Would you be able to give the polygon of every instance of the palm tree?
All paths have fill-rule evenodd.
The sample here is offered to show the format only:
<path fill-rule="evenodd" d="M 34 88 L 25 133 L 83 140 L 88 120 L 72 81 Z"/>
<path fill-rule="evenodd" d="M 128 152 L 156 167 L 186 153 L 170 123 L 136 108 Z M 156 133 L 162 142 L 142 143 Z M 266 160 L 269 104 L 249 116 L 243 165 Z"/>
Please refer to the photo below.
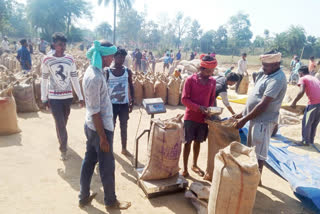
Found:
<path fill-rule="evenodd" d="M 128 9 L 132 7 L 133 0 L 113 0 L 114 14 L 113 37 L 113 42 L 115 45 L 116 39 L 116 17 L 117 3 L 121 9 Z M 104 6 L 107 7 L 111 1 L 112 0 L 98 0 L 98 4 L 101 5 L 103 1 L 104 2 Z"/>

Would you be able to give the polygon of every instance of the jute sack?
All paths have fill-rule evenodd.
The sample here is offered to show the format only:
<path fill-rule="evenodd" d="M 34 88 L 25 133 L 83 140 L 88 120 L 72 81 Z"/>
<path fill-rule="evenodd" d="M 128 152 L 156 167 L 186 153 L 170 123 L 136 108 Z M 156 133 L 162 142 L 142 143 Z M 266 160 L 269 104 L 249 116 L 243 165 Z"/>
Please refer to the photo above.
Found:
<path fill-rule="evenodd" d="M 183 90 L 185 83 L 185 82 L 187 78 L 183 78 L 180 84 L 179 92 L 180 96 L 179 97 L 179 105 L 183 105 L 182 100 L 182 96 Z"/>
<path fill-rule="evenodd" d="M 154 83 L 151 79 L 147 78 L 145 78 L 143 82 L 143 98 L 153 98 L 155 97 L 154 88 Z"/>
<path fill-rule="evenodd" d="M 167 87 L 165 82 L 161 80 L 158 79 L 155 83 L 154 88 L 155 93 L 155 97 L 157 97 L 158 99 L 158 97 L 162 98 L 163 102 L 166 103 L 167 101 Z"/>
<path fill-rule="evenodd" d="M 180 170 L 179 165 L 179 160 L 181 152 L 181 146 L 184 138 L 183 129 L 183 123 L 182 121 L 183 115 L 178 115 L 175 117 L 167 120 L 155 119 L 152 120 L 153 124 L 152 125 L 150 136 L 148 144 L 148 148 L 147 152 L 148 160 L 146 167 L 145 167 L 141 177 L 142 180 L 150 180 L 163 179 L 171 177 L 177 174 Z"/>
<path fill-rule="evenodd" d="M 45 109 L 45 105 L 42 103 L 41 96 L 41 79 L 36 79 L 34 82 L 34 86 L 35 96 L 36 102 L 39 108 L 41 109 Z"/>
<path fill-rule="evenodd" d="M 168 83 L 168 104 L 174 106 L 175 106 L 179 105 L 180 97 L 180 86 L 181 80 L 178 78 L 171 78 Z"/>
<path fill-rule="evenodd" d="M 134 93 L 134 104 L 136 105 L 140 105 L 142 104 L 143 94 L 143 83 L 137 78 L 133 81 Z"/>
<path fill-rule="evenodd" d="M 13 88 L 13 94 L 15 98 L 18 112 L 35 112 L 39 111 L 39 109 L 36 102 L 34 90 L 33 80 L 29 79 L 25 81 L 21 83 L 20 83 Z"/>
<path fill-rule="evenodd" d="M 231 142 L 236 141 L 240 142 L 240 137 L 238 129 L 233 128 L 232 126 L 235 121 L 236 120 L 232 118 L 224 121 L 217 121 L 205 120 L 208 125 L 209 130 L 208 135 L 208 145 L 207 166 L 205 178 L 207 180 L 211 181 L 214 170 L 215 161 L 215 157 L 219 150 L 224 148 L 228 146 Z"/>
<path fill-rule="evenodd" d="M 249 85 L 249 76 L 247 75 L 245 75 L 241 81 L 238 89 L 236 92 L 239 94 L 247 94 Z"/>
<path fill-rule="evenodd" d="M 208 210 L 208 214 L 251 214 L 254 206 L 257 188 L 260 180 L 260 173 L 258 168 L 258 164 L 254 148 L 250 148 L 237 142 L 234 142 L 224 149 L 219 151 L 215 158 L 215 168 L 213 176 L 209 199 Z"/>
<path fill-rule="evenodd" d="M 12 87 L 11 89 L 7 89 L 7 90 L 2 92 L 0 95 L 1 98 L 6 98 L 9 100 L 8 101 L 2 104 L 0 104 L 0 134 L 1 136 L 15 134 L 15 133 L 19 133 L 21 131 L 18 126 L 17 115 L 16 110 L 16 106 L 14 98 L 12 95 Z"/>

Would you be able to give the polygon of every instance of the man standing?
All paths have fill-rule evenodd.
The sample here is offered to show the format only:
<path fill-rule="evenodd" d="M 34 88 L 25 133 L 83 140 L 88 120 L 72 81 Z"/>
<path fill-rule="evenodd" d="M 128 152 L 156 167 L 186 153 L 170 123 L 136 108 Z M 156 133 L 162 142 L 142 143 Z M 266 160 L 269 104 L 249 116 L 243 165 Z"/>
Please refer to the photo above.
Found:
<path fill-rule="evenodd" d="M 289 82 L 291 84 L 295 84 L 293 85 L 297 84 L 297 83 L 299 80 L 299 74 L 298 72 L 301 66 L 302 66 L 302 62 L 301 64 L 299 57 L 296 57 L 295 60 L 295 65 L 293 71 L 292 70 Z"/>
<path fill-rule="evenodd" d="M 17 59 L 20 63 L 22 71 L 26 74 L 27 73 L 31 70 L 32 63 L 31 62 L 31 56 L 29 50 L 27 48 L 28 44 L 26 39 L 23 39 L 20 41 L 21 47 L 18 51 Z"/>
<path fill-rule="evenodd" d="M 311 56 L 309 62 L 309 67 L 308 65 L 309 73 L 313 76 L 315 76 L 316 72 L 317 72 L 316 69 L 315 57 L 313 56 Z"/>
<path fill-rule="evenodd" d="M 121 134 L 122 152 L 120 152 L 124 155 L 129 155 L 129 152 L 127 150 L 127 126 L 129 118 L 129 113 L 131 113 L 133 108 L 134 99 L 134 90 L 132 80 L 132 74 L 131 70 L 124 66 L 123 66 L 127 53 L 125 49 L 118 49 L 114 56 L 114 64 L 112 68 L 107 69 L 107 79 L 110 97 L 112 103 L 114 124 L 116 124 L 117 117 L 119 117 Z"/>
<path fill-rule="evenodd" d="M 226 77 L 222 76 L 219 76 L 215 77 L 216 81 L 216 93 L 215 95 L 216 99 L 219 95 L 222 99 L 222 101 L 232 115 L 236 114 L 235 113 L 230 104 L 228 100 L 228 96 L 227 89 L 228 91 L 228 86 L 232 86 L 236 84 L 239 80 L 239 76 L 235 73 L 230 72 Z M 215 104 L 217 105 L 217 103 L 215 100 Z"/>
<path fill-rule="evenodd" d="M 10 53 L 10 45 L 9 47 L 10 44 L 7 37 L 8 36 L 4 36 L 4 38 L 1 44 L 1 46 L 4 52 L 9 53 Z"/>
<path fill-rule="evenodd" d="M 33 45 L 31 39 L 29 39 L 28 42 L 28 47 L 30 54 L 33 54 Z"/>
<path fill-rule="evenodd" d="M 316 132 L 320 119 L 320 82 L 317 78 L 312 76 L 309 72 L 307 66 L 303 66 L 298 70 L 300 78 L 298 85 L 300 87 L 300 91 L 295 99 L 291 105 L 291 107 L 295 108 L 298 101 L 303 97 L 304 93 L 306 93 L 309 100 L 308 105 L 305 110 L 303 119 L 302 124 L 302 139 L 301 144 L 307 146 L 311 144 L 314 144 L 314 140 Z"/>
<path fill-rule="evenodd" d="M 280 69 L 281 53 L 276 53 L 270 52 L 260 56 L 263 72 L 259 72 L 256 81 L 254 88 L 249 95 L 244 112 L 237 115 L 234 117 L 240 119 L 234 124 L 237 129 L 241 128 L 249 121 L 250 121 L 248 137 L 248 146 L 255 146 L 255 150 L 257 155 L 260 173 L 262 173 L 263 166 L 268 154 L 269 144 L 272 133 L 277 123 L 279 115 L 279 111 L 287 89 L 286 78 L 284 72 Z"/>
<path fill-rule="evenodd" d="M 86 104 L 85 133 L 87 140 L 86 152 L 82 163 L 80 179 L 79 207 L 83 207 L 91 203 L 91 202 L 96 195 L 96 193 L 90 194 L 90 184 L 96 163 L 99 162 L 100 176 L 104 191 L 104 201 L 107 208 L 126 209 L 130 207 L 132 203 L 126 202 L 119 202 L 116 197 L 115 190 L 115 162 L 113 152 L 113 142 L 114 128 L 113 113 L 105 71 L 102 69 L 105 67 L 109 67 L 113 59 L 113 55 L 117 52 L 117 48 L 107 41 L 94 41 L 93 46 L 87 51 L 87 58 L 91 60 L 91 64 L 86 70 L 83 81 L 83 88 Z"/>
<path fill-rule="evenodd" d="M 56 51 L 54 55 L 46 56 L 43 59 L 41 67 L 42 72 L 41 95 L 42 102 L 48 107 L 50 107 L 55 121 L 57 136 L 60 144 L 61 158 L 63 161 L 67 160 L 67 146 L 68 136 L 66 126 L 70 112 L 70 108 L 73 98 L 72 85 L 80 101 L 80 105 L 83 106 L 83 98 L 80 87 L 75 63 L 73 57 L 64 53 L 66 48 L 66 44 L 67 40 L 63 33 L 54 33 L 52 37 L 53 42 Z"/>
<path fill-rule="evenodd" d="M 141 66 L 142 54 L 138 48 L 137 51 L 135 55 L 135 63 L 136 67 L 135 65 L 136 68 L 136 72 L 141 72 Z"/>
<path fill-rule="evenodd" d="M 42 37 L 41 40 L 39 44 L 39 51 L 44 54 L 46 54 L 46 50 L 48 43 L 49 42 L 46 42 Z"/>
<path fill-rule="evenodd" d="M 244 53 L 243 52 L 242 57 L 238 62 L 238 67 L 237 74 L 238 74 L 240 78 L 236 85 L 236 90 L 237 92 L 240 85 L 242 78 L 243 80 L 244 75 L 248 75 L 247 68 L 247 62 L 246 57 L 247 59 L 247 55 L 248 54 Z"/>
<path fill-rule="evenodd" d="M 182 174 L 185 178 L 189 175 L 188 170 L 188 161 L 192 142 L 194 141 L 193 146 L 193 164 L 191 169 L 200 176 L 204 176 L 204 172 L 198 167 L 197 162 L 200 150 L 200 144 L 206 140 L 208 133 L 208 127 L 205 122 L 205 118 L 207 113 L 207 107 L 214 106 L 215 101 L 216 81 L 212 76 L 214 71 L 214 69 L 217 65 L 217 61 L 213 58 L 204 54 L 200 56 L 200 72 L 192 75 L 186 81 L 183 89 L 182 98 L 182 103 L 186 106 L 186 110 L 184 120 L 184 125 L 185 139 L 186 143 L 183 150 L 183 158 L 184 170 Z"/>
<path fill-rule="evenodd" d="M 181 60 L 181 52 L 180 49 L 176 55 L 176 60 L 179 61 Z"/>

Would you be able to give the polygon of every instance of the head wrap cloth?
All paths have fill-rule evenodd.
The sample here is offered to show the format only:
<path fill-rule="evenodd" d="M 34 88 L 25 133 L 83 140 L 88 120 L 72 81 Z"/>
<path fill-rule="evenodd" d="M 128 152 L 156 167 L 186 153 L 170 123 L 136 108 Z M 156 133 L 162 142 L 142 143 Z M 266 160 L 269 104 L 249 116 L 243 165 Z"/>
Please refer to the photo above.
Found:
<path fill-rule="evenodd" d="M 262 62 L 263 63 L 267 63 L 267 64 L 280 62 L 281 60 L 281 53 L 277 53 L 275 54 L 270 54 L 260 55 L 260 59 Z"/>
<path fill-rule="evenodd" d="M 200 61 L 201 59 L 200 66 L 201 67 L 209 69 L 215 68 L 217 65 L 218 64 L 216 59 L 214 57 L 213 59 L 215 60 L 211 61 L 204 61 L 202 60 L 205 55 L 206 57 L 206 54 L 202 54 L 201 56 L 200 54 Z"/>
<path fill-rule="evenodd" d="M 93 46 L 87 51 L 86 56 L 91 61 L 91 65 L 100 69 L 102 69 L 102 56 L 106 56 L 115 54 L 117 51 L 117 47 L 115 46 L 106 47 L 101 45 L 99 41 L 94 41 L 93 44 Z"/>

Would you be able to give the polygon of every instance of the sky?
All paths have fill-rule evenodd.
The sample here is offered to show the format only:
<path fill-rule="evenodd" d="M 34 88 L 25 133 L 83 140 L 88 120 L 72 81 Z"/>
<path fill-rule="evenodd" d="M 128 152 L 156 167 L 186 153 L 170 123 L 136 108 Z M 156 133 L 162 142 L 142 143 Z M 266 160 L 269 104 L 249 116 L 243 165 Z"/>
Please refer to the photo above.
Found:
<path fill-rule="evenodd" d="M 311 35 L 320 37 L 320 24 L 316 22 L 320 17 L 320 0 L 307 0 L 303 1 L 299 0 L 225 0 L 201 0 L 197 1 L 185 0 L 134 0 L 133 8 L 140 12 L 147 12 L 146 19 L 157 21 L 162 16 L 166 16 L 170 19 L 174 18 L 178 11 L 182 11 L 185 16 L 189 16 L 193 19 L 197 19 L 204 31 L 211 30 L 216 30 L 219 26 L 228 22 L 230 16 L 234 15 L 241 11 L 249 15 L 251 23 L 251 30 L 254 35 L 263 35 L 264 30 L 268 29 L 272 35 L 285 31 L 292 25 L 301 25 L 306 31 L 307 35 Z M 109 7 L 99 6 L 96 0 L 89 0 L 93 6 L 93 17 L 91 21 L 87 20 L 78 20 L 77 25 L 82 28 L 87 28 L 92 30 L 102 22 L 106 21 L 113 26 L 113 7 L 111 3 Z M 21 2 L 26 2 L 26 0 L 17 0 Z"/>

